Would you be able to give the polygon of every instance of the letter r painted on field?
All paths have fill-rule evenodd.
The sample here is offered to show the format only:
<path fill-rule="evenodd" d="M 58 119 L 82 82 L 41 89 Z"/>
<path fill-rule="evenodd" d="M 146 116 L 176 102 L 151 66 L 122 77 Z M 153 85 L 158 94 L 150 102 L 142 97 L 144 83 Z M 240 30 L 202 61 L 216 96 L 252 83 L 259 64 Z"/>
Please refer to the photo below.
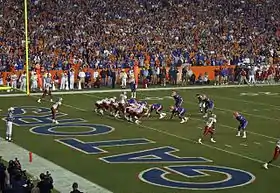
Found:
<path fill-rule="evenodd" d="M 178 149 L 168 146 L 164 147 L 160 147 L 152 149 L 149 149 L 141 151 L 122 154 L 116 155 L 100 158 L 99 159 L 107 163 L 183 163 L 212 162 L 211 160 L 206 159 L 202 157 L 181 157 L 171 154 L 174 152 L 180 151 Z"/>
<path fill-rule="evenodd" d="M 106 153 L 108 152 L 103 149 L 100 148 L 105 147 L 113 147 L 120 146 L 137 145 L 153 143 L 156 143 L 154 142 L 144 138 L 121 139 L 119 140 L 102 141 L 90 142 L 84 142 L 74 138 L 70 138 L 64 139 L 66 138 L 62 139 L 57 139 L 56 141 L 65 145 L 69 147 L 77 150 L 86 154 L 95 154 Z"/>

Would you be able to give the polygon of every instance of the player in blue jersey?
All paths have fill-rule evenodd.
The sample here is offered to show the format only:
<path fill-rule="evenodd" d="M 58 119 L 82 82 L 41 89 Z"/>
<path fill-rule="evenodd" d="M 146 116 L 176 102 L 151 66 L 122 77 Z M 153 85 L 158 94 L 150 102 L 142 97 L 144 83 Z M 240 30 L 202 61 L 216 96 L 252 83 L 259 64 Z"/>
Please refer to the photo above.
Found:
<path fill-rule="evenodd" d="M 6 119 L 6 141 L 7 139 L 10 143 L 12 140 L 12 128 L 14 119 L 14 115 L 13 114 L 14 109 L 15 108 L 11 107 L 8 109 L 8 113 Z"/>
<path fill-rule="evenodd" d="M 185 117 L 186 110 L 182 107 L 177 107 L 171 106 L 170 108 L 171 114 L 172 112 L 170 119 L 172 119 L 174 115 L 177 115 L 181 120 L 180 124 L 181 123 L 184 123 L 188 121 L 188 119 L 189 118 Z"/>
<path fill-rule="evenodd" d="M 137 88 L 135 80 L 132 80 L 130 83 L 131 94 L 131 98 L 136 98 L 136 88 Z"/>
<path fill-rule="evenodd" d="M 171 95 L 174 99 L 175 101 L 175 107 L 182 107 L 183 102 L 183 98 L 175 91 L 173 91 Z"/>
<path fill-rule="evenodd" d="M 248 124 L 248 121 L 244 118 L 246 117 L 244 117 L 240 114 L 237 112 L 232 113 L 234 114 L 235 119 L 239 122 L 238 131 L 236 136 L 241 136 L 241 132 L 243 132 L 243 137 L 241 138 L 246 138 L 246 132 L 245 130 Z"/>
<path fill-rule="evenodd" d="M 208 117 L 209 113 L 211 115 L 213 112 L 214 108 L 214 104 L 213 100 L 212 100 L 208 98 L 204 100 L 204 105 L 203 103 L 204 107 L 204 113 L 205 113 L 203 117 L 204 118 Z"/>
<path fill-rule="evenodd" d="M 148 118 L 152 112 L 155 111 L 157 115 L 161 116 L 158 118 L 161 119 L 165 117 L 166 115 L 167 114 L 162 112 L 163 106 L 161 104 L 155 103 L 151 105 L 150 105 L 149 109 L 146 114 Z"/>

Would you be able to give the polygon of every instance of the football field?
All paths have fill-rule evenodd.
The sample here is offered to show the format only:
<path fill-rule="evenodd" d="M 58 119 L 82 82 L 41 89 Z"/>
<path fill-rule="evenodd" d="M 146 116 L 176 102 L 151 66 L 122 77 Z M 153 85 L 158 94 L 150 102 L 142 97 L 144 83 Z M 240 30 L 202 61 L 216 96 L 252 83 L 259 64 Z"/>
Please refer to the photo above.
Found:
<path fill-rule="evenodd" d="M 217 191 L 221 193 L 278 193 L 278 186 L 280 167 L 280 159 L 275 161 L 267 171 L 262 166 L 264 162 L 269 161 L 272 157 L 276 142 L 280 137 L 280 103 L 280 93 L 279 86 L 265 86 L 261 87 L 217 88 L 181 89 L 177 91 L 184 99 L 184 105 L 190 118 L 187 123 L 181 124 L 179 119 L 175 116 L 171 121 L 169 112 L 164 120 L 159 120 L 155 113 L 149 119 L 144 118 L 139 126 L 121 119 L 116 119 L 106 113 L 102 116 L 93 112 L 95 101 L 107 97 L 119 96 L 120 92 L 107 92 L 55 95 L 54 98 L 63 97 L 63 104 L 59 111 L 59 125 L 52 125 L 50 111 L 51 103 L 46 100 L 39 105 L 36 101 L 39 96 L 1 97 L 0 101 L 3 117 L 10 106 L 15 106 L 14 143 L 104 188 L 115 193 L 172 193 Z M 204 93 L 215 102 L 214 112 L 217 116 L 215 144 L 206 139 L 203 145 L 196 143 L 201 135 L 206 121 L 199 111 L 196 93 Z M 169 111 L 169 107 L 174 104 L 171 94 L 171 90 L 153 90 L 148 91 L 138 91 L 137 96 L 138 100 L 146 100 L 149 104 L 158 103 L 163 105 L 165 113 Z M 249 122 L 247 129 L 247 140 L 236 136 L 238 123 L 233 117 L 234 110 L 240 112 Z M 5 122 L 1 121 L 1 137 L 5 136 Z"/>

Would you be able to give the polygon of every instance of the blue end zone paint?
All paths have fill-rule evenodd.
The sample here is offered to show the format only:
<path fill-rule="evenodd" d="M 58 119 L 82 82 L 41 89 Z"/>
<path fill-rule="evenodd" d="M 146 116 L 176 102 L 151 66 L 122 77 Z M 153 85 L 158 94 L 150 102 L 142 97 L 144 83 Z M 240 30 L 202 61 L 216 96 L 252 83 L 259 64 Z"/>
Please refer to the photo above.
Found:
<path fill-rule="evenodd" d="M 100 158 L 99 159 L 107 163 L 184 163 L 211 162 L 213 161 L 200 157 L 179 157 L 171 153 L 175 152 L 180 151 L 174 147 L 166 146 L 165 147 L 161 147 L 134 152 L 122 154 L 115 155 L 106 157 Z"/>
<path fill-rule="evenodd" d="M 115 130 L 114 129 L 114 128 L 107 125 L 96 124 L 84 123 L 71 123 L 67 124 L 49 125 L 38 126 L 31 128 L 30 131 L 31 132 L 35 134 L 42 135 L 61 136 L 87 136 L 96 135 L 107 134 Z M 78 132 L 70 132 L 64 131 L 66 132 L 60 131 L 55 131 L 55 128 L 66 128 L 73 127 L 77 127 L 75 128 L 82 127 L 89 128 L 89 131 L 82 132 L 76 131 Z"/>
<path fill-rule="evenodd" d="M 31 114 L 41 115 L 44 114 L 42 115 L 50 114 L 51 112 L 50 108 L 43 107 L 31 106 L 22 106 L 18 107 L 14 107 L 15 111 L 14 109 L 14 115 L 24 115 L 28 113 Z"/>
<path fill-rule="evenodd" d="M 77 150 L 86 154 L 95 154 L 106 153 L 108 152 L 104 150 L 99 147 L 114 147 L 119 146 L 138 145 L 145 144 L 156 143 L 154 142 L 144 138 L 125 139 L 117 140 L 104 141 L 90 142 L 85 142 L 74 138 L 70 138 L 64 139 L 66 138 L 62 139 L 57 139 L 56 141 L 65 145 L 69 147 Z"/>
<path fill-rule="evenodd" d="M 248 172 L 238 169 L 219 166 L 201 165 L 180 165 L 178 166 L 172 166 L 164 167 L 169 170 L 165 170 L 160 168 L 152 168 L 144 171 L 139 174 L 139 179 L 147 183 L 158 186 L 177 189 L 202 190 L 213 190 L 233 188 L 246 185 L 251 183 L 255 180 L 255 176 Z M 206 171 L 219 173 L 223 174 L 227 177 L 219 181 L 203 182 L 186 182 L 186 180 L 182 181 L 177 181 L 169 179 L 168 176 L 174 174 L 174 173 L 182 176 L 194 178 L 192 177 L 203 177 L 210 176 L 209 174 L 205 174 Z"/>

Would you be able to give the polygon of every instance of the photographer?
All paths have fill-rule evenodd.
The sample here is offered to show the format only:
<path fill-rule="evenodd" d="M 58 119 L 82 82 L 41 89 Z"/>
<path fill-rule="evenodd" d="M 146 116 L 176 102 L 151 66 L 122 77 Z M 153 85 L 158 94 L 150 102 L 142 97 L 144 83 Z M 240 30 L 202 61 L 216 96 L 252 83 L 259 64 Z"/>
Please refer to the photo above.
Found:
<path fill-rule="evenodd" d="M 40 182 L 38 182 L 37 186 L 40 190 L 40 193 L 51 193 L 51 191 L 53 188 L 53 180 L 50 173 L 48 172 L 45 173 L 47 174 L 41 173 L 40 176 Z"/>

